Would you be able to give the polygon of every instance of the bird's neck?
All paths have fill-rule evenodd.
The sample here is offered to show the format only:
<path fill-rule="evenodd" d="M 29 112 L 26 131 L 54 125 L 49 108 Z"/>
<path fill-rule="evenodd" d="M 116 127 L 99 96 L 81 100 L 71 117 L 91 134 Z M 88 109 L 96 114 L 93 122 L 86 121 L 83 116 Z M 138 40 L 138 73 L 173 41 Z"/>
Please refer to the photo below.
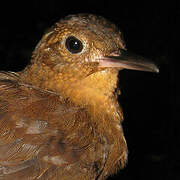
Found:
<path fill-rule="evenodd" d="M 113 113 L 118 111 L 119 107 L 117 104 L 116 96 L 114 93 L 115 89 L 117 86 L 118 74 L 118 70 L 114 69 L 106 69 L 102 71 L 99 71 L 86 77 L 81 79 L 71 78 L 65 80 L 64 76 L 67 74 L 62 74 L 61 72 L 57 72 L 45 65 L 39 66 L 35 64 L 28 67 L 22 72 L 21 76 L 25 83 L 29 83 L 36 87 L 42 88 L 43 89 L 53 91 L 59 94 L 64 98 L 66 98 L 73 102 L 76 106 L 87 107 L 92 111 L 101 111 L 105 112 L 106 111 L 113 114 Z"/>

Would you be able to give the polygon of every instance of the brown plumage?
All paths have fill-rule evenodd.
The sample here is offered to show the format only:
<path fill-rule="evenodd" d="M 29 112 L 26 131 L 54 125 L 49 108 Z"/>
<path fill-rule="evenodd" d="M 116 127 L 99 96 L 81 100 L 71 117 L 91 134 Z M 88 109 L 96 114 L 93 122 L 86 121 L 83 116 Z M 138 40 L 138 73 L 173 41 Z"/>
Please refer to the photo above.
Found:
<path fill-rule="evenodd" d="M 157 68 L 153 63 L 147 62 L 140 58 L 127 57 L 124 43 L 121 32 L 111 23 L 102 17 L 86 14 L 70 15 L 61 20 L 47 32 L 37 46 L 33 54 L 31 62 L 23 71 L 15 73 L 13 72 L 0 72 L 0 179 L 5 180 L 96 180 L 102 180 L 114 173 L 125 165 L 127 160 L 127 147 L 121 124 L 123 117 L 122 111 L 118 104 L 116 92 L 118 71 L 124 68 L 158 72 Z"/>

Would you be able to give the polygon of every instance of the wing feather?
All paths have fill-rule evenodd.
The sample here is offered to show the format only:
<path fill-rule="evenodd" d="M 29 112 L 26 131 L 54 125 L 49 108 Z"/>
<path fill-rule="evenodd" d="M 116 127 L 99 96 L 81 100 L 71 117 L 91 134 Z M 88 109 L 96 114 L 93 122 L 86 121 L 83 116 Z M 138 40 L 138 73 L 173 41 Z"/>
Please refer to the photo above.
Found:
<path fill-rule="evenodd" d="M 0 72 L 0 179 L 7 180 L 14 179 L 41 179 L 47 180 L 56 177 L 61 177 L 61 179 L 67 179 L 73 176 L 80 180 L 80 176 L 84 178 L 87 173 L 85 169 L 90 169 L 94 171 L 92 167 L 94 162 L 96 148 L 92 145 L 91 140 L 94 135 L 94 131 L 91 125 L 85 121 L 89 117 L 85 110 L 75 106 L 71 103 L 54 93 L 40 90 L 28 85 L 20 83 L 20 78 L 17 73 L 7 72 Z M 84 172 L 84 176 L 80 169 L 81 165 Z M 87 157 L 87 153 L 91 153 L 91 156 Z M 101 154 L 103 154 L 104 149 L 101 149 Z M 96 143 L 94 139 L 94 144 Z"/>

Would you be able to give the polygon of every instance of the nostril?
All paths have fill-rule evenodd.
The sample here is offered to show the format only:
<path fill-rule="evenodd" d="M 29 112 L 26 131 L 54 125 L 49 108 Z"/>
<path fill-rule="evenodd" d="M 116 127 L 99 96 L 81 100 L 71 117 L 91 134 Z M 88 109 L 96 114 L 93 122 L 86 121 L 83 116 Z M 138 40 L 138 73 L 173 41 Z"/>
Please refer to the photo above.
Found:
<path fill-rule="evenodd" d="M 111 55 L 108 56 L 119 56 L 121 54 L 119 50 L 120 49 L 116 50 L 109 54 Z"/>

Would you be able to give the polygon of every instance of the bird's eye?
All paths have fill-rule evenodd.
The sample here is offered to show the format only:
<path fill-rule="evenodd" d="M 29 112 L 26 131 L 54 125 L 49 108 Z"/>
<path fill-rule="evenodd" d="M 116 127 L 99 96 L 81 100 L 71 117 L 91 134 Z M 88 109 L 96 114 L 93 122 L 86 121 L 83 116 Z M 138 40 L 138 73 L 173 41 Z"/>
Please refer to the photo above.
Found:
<path fill-rule="evenodd" d="M 81 41 L 75 37 L 73 36 L 69 36 L 66 40 L 65 45 L 68 50 L 73 54 L 80 53 L 82 51 L 83 47 L 83 45 Z"/>

